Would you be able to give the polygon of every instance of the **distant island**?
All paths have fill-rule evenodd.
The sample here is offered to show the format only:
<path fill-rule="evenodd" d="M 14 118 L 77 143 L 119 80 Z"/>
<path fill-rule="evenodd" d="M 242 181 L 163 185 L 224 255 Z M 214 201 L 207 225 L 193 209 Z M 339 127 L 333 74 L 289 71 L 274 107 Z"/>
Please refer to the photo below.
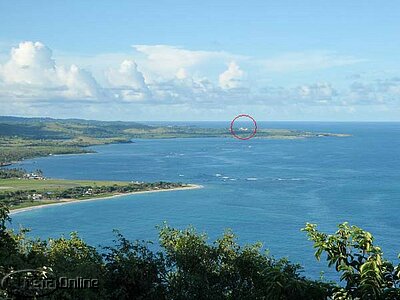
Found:
<path fill-rule="evenodd" d="M 202 128 L 191 126 L 151 126 L 134 122 L 85 120 L 77 119 L 28 118 L 0 116 L 0 166 L 6 166 L 18 161 L 31 158 L 52 155 L 90 153 L 95 152 L 89 146 L 119 143 L 131 143 L 135 139 L 193 138 L 216 137 L 232 137 L 229 128 Z M 282 129 L 261 129 L 257 130 L 256 138 L 279 139 L 295 139 L 329 137 L 343 137 L 349 135 L 343 134 L 313 132 Z M 249 133 L 241 130 L 245 134 Z"/>

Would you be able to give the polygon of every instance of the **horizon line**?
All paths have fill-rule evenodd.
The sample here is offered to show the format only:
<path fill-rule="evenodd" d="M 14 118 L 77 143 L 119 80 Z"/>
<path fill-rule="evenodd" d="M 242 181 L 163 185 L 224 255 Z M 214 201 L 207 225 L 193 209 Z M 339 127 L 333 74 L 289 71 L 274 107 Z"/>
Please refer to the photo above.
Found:
<path fill-rule="evenodd" d="M 31 116 L 9 115 L 0 115 L 0 117 L 16 118 L 33 119 L 42 119 L 65 120 L 65 121 L 72 120 L 92 121 L 111 122 L 134 122 L 138 123 L 143 122 L 230 122 L 233 120 L 117 120 L 115 119 L 111 120 L 99 119 L 95 119 L 75 117 L 71 117 L 63 118 L 47 116 Z M 299 122 L 320 123 L 400 123 L 400 120 L 392 120 L 388 121 L 376 120 L 256 120 L 258 122 L 269 122 L 273 123 L 286 122 L 301 123 Z"/>

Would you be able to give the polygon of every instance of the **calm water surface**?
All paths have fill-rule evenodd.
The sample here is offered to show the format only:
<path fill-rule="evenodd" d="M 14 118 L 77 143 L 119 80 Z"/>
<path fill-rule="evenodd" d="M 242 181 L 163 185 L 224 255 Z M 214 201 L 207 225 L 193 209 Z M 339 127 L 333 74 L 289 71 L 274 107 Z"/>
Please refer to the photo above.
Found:
<path fill-rule="evenodd" d="M 339 222 L 348 221 L 371 231 L 390 259 L 395 259 L 400 249 L 400 123 L 260 123 L 261 128 L 287 128 L 353 134 L 346 138 L 318 138 L 302 140 L 257 140 L 242 141 L 228 138 L 145 140 L 135 140 L 133 144 L 121 144 L 93 147 L 97 154 L 56 156 L 25 161 L 18 166 L 31 170 L 40 168 L 50 177 L 73 179 L 131 180 L 148 181 L 179 181 L 204 185 L 202 190 L 182 191 L 124 196 L 119 198 L 45 208 L 13 215 L 13 227 L 22 225 L 32 229 L 32 236 L 55 237 L 77 230 L 89 243 L 96 245 L 110 245 L 114 237 L 111 229 L 118 229 L 129 239 L 157 240 L 156 225 L 166 221 L 171 225 L 183 228 L 192 223 L 199 231 L 208 231 L 210 238 L 216 238 L 227 228 L 232 228 L 242 243 L 262 241 L 275 257 L 285 256 L 304 265 L 308 276 L 317 277 L 324 263 L 315 263 L 312 246 L 300 229 L 307 222 L 319 223 L 321 229 L 332 231 Z M 226 127 L 227 123 L 193 123 L 198 126 Z"/>

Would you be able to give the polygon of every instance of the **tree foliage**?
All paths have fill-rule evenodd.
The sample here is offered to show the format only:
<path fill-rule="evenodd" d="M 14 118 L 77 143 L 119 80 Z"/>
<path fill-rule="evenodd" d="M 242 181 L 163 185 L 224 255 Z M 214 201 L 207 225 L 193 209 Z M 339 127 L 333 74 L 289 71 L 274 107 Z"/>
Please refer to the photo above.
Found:
<path fill-rule="evenodd" d="M 346 286 L 335 288 L 334 299 L 400 299 L 400 265 L 394 266 L 392 262 L 384 259 L 382 251 L 380 247 L 374 245 L 374 238 L 370 233 L 356 226 L 351 226 L 346 222 L 338 225 L 338 231 L 331 235 L 326 234 L 318 231 L 316 225 L 307 223 L 303 230 L 307 232 L 309 239 L 313 241 L 316 249 L 315 256 L 319 260 L 324 252 L 328 262 L 328 266 L 334 266 L 336 271 L 340 273 L 340 280 L 344 282 Z"/>
<path fill-rule="evenodd" d="M 333 266 L 340 274 L 341 285 L 309 279 L 301 275 L 301 267 L 284 259 L 276 259 L 263 250 L 260 243 L 242 246 L 238 243 L 235 235 L 229 229 L 217 240 L 210 243 L 206 234 L 197 232 L 191 227 L 180 231 L 165 224 L 159 228 L 159 247 L 149 242 L 128 240 L 118 232 L 113 246 L 97 249 L 87 244 L 74 232 L 68 237 L 45 240 L 31 239 L 26 236 L 27 229 L 17 233 L 7 228 L 8 210 L 7 206 L 0 206 L 0 278 L 13 272 L 25 269 L 37 270 L 39 278 L 96 278 L 99 284 L 95 288 L 75 289 L 57 289 L 40 299 L 148 299 L 172 300 L 187 299 L 300 299 L 400 299 L 399 288 L 399 267 L 384 259 L 381 249 L 374 245 L 372 235 L 360 228 L 343 223 L 335 234 L 329 235 L 318 231 L 315 225 L 309 224 L 303 229 L 314 243 L 317 260 L 326 255 L 329 266 Z M 3 285 L 0 289 L 0 296 L 16 299 L 15 290 Z"/>

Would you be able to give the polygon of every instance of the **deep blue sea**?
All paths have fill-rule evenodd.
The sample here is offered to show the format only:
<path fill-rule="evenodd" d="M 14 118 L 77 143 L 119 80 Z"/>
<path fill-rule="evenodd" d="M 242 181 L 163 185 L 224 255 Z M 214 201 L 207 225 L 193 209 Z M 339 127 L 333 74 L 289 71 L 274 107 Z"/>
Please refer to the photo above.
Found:
<path fill-rule="evenodd" d="M 157 240 L 157 230 L 155 226 L 167 221 L 170 225 L 183 228 L 190 224 L 195 226 L 199 231 L 206 231 L 212 240 L 223 233 L 225 228 L 230 228 L 237 234 L 241 244 L 262 241 L 271 254 L 277 257 L 284 256 L 303 265 L 307 276 L 318 277 L 326 262 L 317 263 L 314 258 L 312 244 L 300 230 L 308 222 L 318 223 L 322 230 L 333 232 L 339 222 L 347 221 L 371 231 L 389 259 L 395 259 L 400 251 L 400 123 L 323 123 L 277 122 L 273 123 L 259 123 L 260 128 L 282 128 L 352 134 L 347 138 L 330 137 L 294 140 L 278 140 L 254 139 L 243 141 L 232 138 L 171 139 L 159 140 L 136 140 L 131 144 L 119 144 L 94 147 L 96 154 L 54 156 L 24 161 L 17 166 L 31 170 L 41 168 L 48 177 L 74 179 L 134 180 L 145 181 L 178 181 L 203 185 L 204 189 L 122 196 L 118 198 L 43 208 L 13 215 L 13 227 L 22 226 L 32 228 L 32 236 L 56 237 L 76 230 L 88 242 L 94 245 L 110 245 L 114 237 L 112 230 L 117 228 L 129 239 Z M 204 127 L 228 127 L 230 123 L 220 122 L 191 124 Z"/>

